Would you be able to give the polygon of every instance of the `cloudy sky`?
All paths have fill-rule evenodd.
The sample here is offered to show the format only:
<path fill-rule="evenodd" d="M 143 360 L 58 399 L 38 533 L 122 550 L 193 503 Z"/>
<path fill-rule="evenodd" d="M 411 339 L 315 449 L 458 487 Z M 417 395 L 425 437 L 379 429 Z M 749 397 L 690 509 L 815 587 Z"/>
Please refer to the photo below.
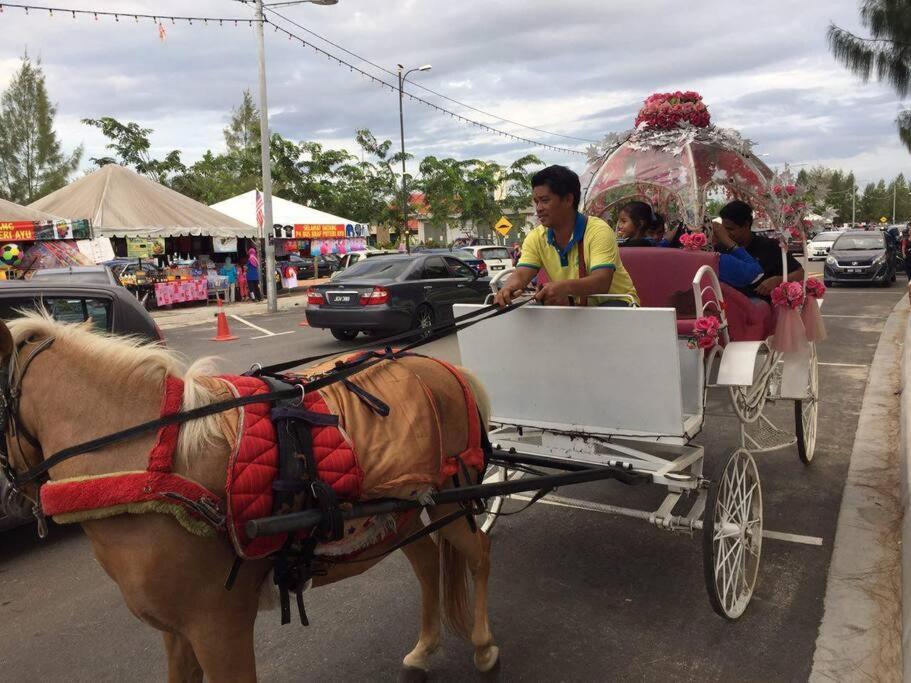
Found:
<path fill-rule="evenodd" d="M 643 98 L 656 91 L 693 89 L 702 93 L 715 123 L 740 129 L 770 164 L 822 164 L 855 170 L 861 181 L 907 172 L 909 156 L 898 141 L 893 122 L 902 105 L 886 86 L 861 83 L 832 60 L 824 35 L 830 22 L 859 31 L 857 0 L 764 0 L 757 2 L 694 0 L 342 0 L 333 7 L 306 5 L 280 9 L 286 17 L 381 66 L 433 64 L 432 71 L 412 76 L 419 83 L 491 114 L 556 133 L 590 140 L 630 127 Z M 87 157 L 103 155 L 104 137 L 79 122 L 84 117 L 111 116 L 155 129 L 152 141 L 159 152 L 180 148 L 186 162 L 223 147 L 222 129 L 245 88 L 257 89 L 255 30 L 246 25 L 167 24 L 163 41 L 154 22 L 70 16 L 5 7 L 0 16 L 0 88 L 7 84 L 24 51 L 41 58 L 51 99 L 58 104 L 57 130 L 66 148 L 85 144 Z M 354 129 L 368 126 L 378 137 L 398 140 L 398 96 L 266 28 L 271 128 L 287 137 L 352 148 Z M 509 161 L 532 151 L 548 162 L 569 164 L 580 170 L 585 157 L 535 148 L 464 125 L 416 103 L 405 102 L 407 149 L 416 154 Z M 40 0 L 37 4 L 82 9 L 222 17 L 251 17 L 252 9 L 236 0 Z M 585 143 L 526 130 L 425 94 L 428 100 L 499 128 L 552 144 L 584 149 Z M 313 38 L 312 41 L 390 81 L 395 79 Z"/>

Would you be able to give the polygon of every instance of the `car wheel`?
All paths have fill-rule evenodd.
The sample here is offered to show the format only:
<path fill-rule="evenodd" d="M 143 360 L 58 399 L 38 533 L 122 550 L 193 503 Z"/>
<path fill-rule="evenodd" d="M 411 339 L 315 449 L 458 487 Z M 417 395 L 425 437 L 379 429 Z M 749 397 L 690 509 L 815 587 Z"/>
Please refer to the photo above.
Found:
<path fill-rule="evenodd" d="M 358 334 L 358 330 L 346 329 L 331 329 L 331 333 L 334 338 L 340 341 L 350 341 L 356 338 Z"/>
<path fill-rule="evenodd" d="M 433 311 L 428 305 L 422 305 L 417 310 L 415 318 L 414 328 L 419 331 L 421 337 L 426 337 L 431 334 L 434 323 L 434 316 Z"/>

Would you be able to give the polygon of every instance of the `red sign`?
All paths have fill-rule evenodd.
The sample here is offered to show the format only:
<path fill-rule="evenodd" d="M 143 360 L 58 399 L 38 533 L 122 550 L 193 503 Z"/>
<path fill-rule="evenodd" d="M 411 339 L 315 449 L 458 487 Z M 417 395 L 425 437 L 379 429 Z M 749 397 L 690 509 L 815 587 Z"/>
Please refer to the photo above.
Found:
<path fill-rule="evenodd" d="M 297 239 L 344 239 L 346 235 L 345 225 L 341 224 L 337 225 L 317 224 L 294 224 L 294 237 Z"/>
<path fill-rule="evenodd" d="M 24 221 L 22 222 L 0 222 L 0 242 L 35 241 L 35 223 L 31 221 Z"/>

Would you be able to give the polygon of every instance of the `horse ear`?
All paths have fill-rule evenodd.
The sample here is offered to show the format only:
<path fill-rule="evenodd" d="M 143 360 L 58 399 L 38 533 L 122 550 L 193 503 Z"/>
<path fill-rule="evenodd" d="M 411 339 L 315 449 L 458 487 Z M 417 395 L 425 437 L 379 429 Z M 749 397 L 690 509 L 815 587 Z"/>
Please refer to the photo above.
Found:
<path fill-rule="evenodd" d="M 0 359 L 4 360 L 10 356 L 14 347 L 14 343 L 12 335 L 9 329 L 4 321 L 0 320 Z"/>

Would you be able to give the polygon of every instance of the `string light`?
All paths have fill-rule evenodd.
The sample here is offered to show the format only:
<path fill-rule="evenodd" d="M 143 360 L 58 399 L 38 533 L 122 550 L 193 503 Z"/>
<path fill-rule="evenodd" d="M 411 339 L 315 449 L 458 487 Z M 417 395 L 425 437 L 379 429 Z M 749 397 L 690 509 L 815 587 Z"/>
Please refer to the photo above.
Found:
<path fill-rule="evenodd" d="M 91 15 L 96 21 L 101 16 L 114 18 L 115 22 L 120 23 L 120 17 L 133 18 L 137 23 L 142 19 L 147 19 L 157 24 L 162 19 L 169 19 L 174 23 L 178 21 L 186 21 L 192 25 L 192 20 L 203 21 L 207 26 L 209 21 L 234 21 L 236 27 L 238 21 L 247 21 L 247 18 L 187 16 L 166 16 L 118 11 L 82 10 L 49 6 L 42 6 L 19 3 L 11 3 L 5 2 L 0 5 L 0 14 L 6 8 L 15 8 L 24 10 L 25 14 L 29 16 L 31 11 L 47 12 L 49 17 L 53 17 L 54 12 L 63 13 L 70 13 L 74 19 L 79 15 Z"/>

